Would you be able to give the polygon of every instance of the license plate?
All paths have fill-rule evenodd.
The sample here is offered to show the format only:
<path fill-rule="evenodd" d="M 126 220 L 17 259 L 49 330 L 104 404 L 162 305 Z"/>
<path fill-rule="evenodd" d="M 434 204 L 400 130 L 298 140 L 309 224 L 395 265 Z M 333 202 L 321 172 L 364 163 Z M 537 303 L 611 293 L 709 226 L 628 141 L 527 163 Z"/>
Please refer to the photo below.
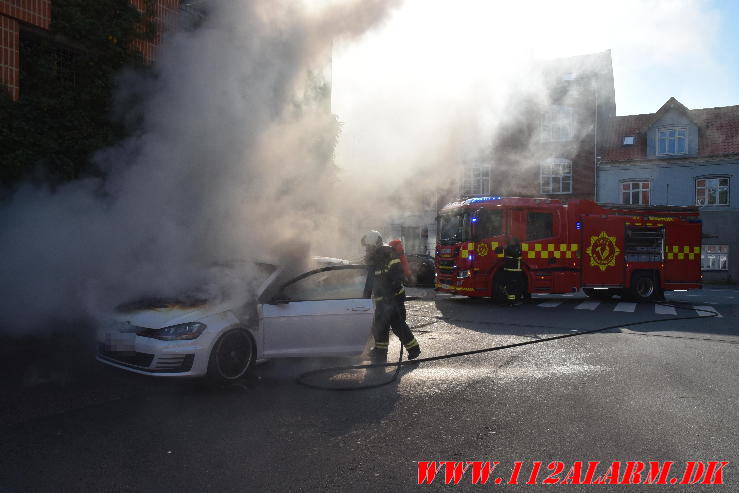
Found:
<path fill-rule="evenodd" d="M 110 333 L 105 336 L 104 345 L 105 349 L 109 351 L 129 351 L 135 349 L 135 334 L 130 334 Z"/>
<path fill-rule="evenodd" d="M 452 287 L 450 285 L 446 284 L 441 284 L 441 288 L 444 289 L 452 289 Z"/>

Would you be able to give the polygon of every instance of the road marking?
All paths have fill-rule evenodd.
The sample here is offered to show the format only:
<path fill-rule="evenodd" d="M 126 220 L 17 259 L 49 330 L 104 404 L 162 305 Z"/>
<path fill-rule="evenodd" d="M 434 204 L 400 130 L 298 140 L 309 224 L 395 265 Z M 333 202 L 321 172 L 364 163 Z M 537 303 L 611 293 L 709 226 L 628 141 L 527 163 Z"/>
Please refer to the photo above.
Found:
<path fill-rule="evenodd" d="M 560 295 L 566 297 L 570 297 L 574 296 L 574 294 L 568 293 Z"/>
<path fill-rule="evenodd" d="M 600 302 L 596 301 L 585 301 L 576 306 L 575 309 L 594 310 L 599 306 Z"/>
<path fill-rule="evenodd" d="M 634 312 L 635 309 L 637 304 L 636 303 L 628 302 L 619 302 L 615 307 L 613 311 L 628 312 Z"/>
<path fill-rule="evenodd" d="M 674 307 L 670 306 L 661 305 L 657 304 L 656 306 L 655 304 L 655 312 L 656 314 L 667 315 L 677 315 L 676 309 Z"/>
<path fill-rule="evenodd" d="M 559 301 L 546 301 L 548 302 L 543 302 L 538 304 L 537 306 L 545 308 L 553 308 L 558 306 L 563 302 Z"/>
<path fill-rule="evenodd" d="M 707 312 L 710 312 L 715 313 L 718 318 L 723 318 L 722 316 L 714 307 L 710 306 L 693 306 L 693 308 L 697 311 L 698 315 L 703 317 L 712 316 L 712 314 Z"/>

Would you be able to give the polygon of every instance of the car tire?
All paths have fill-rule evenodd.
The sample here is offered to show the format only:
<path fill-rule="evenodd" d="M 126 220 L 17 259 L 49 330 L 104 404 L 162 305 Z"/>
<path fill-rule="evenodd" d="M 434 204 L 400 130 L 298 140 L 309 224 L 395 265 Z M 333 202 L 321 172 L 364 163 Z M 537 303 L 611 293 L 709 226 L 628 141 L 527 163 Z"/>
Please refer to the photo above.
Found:
<path fill-rule="evenodd" d="M 650 301 L 654 299 L 658 296 L 660 289 L 656 282 L 656 278 L 653 274 L 644 272 L 634 274 L 629 292 L 630 297 L 633 301 L 642 302 Z"/>
<path fill-rule="evenodd" d="M 222 334 L 213 346 L 209 359 L 208 370 L 208 376 L 210 380 L 220 382 L 230 382 L 235 381 L 243 377 L 253 365 L 255 358 L 255 345 L 249 332 L 243 329 L 233 329 Z"/>

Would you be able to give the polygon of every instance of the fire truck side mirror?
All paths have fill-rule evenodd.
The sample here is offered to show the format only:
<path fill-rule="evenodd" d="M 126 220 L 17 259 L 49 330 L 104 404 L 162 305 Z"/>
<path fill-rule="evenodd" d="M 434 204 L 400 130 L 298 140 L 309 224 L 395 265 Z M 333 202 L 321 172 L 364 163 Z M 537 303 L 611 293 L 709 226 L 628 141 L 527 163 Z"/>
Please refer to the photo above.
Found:
<path fill-rule="evenodd" d="M 499 254 L 503 253 L 503 247 L 501 246 L 499 246 L 495 248 L 494 253 Z"/>

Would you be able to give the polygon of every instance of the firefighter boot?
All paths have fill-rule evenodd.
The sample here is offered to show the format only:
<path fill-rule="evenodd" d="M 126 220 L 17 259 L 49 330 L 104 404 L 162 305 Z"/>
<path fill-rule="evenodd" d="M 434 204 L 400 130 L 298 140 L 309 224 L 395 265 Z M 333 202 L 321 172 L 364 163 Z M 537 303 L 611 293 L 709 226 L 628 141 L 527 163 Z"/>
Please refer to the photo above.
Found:
<path fill-rule="evenodd" d="M 387 363 L 387 357 L 388 353 L 387 349 L 385 349 L 374 347 L 369 353 L 369 357 L 371 364 L 382 364 Z"/>
<path fill-rule="evenodd" d="M 408 359 L 411 360 L 417 359 L 421 352 L 420 347 L 415 337 L 408 343 L 404 345 L 408 353 Z"/>

